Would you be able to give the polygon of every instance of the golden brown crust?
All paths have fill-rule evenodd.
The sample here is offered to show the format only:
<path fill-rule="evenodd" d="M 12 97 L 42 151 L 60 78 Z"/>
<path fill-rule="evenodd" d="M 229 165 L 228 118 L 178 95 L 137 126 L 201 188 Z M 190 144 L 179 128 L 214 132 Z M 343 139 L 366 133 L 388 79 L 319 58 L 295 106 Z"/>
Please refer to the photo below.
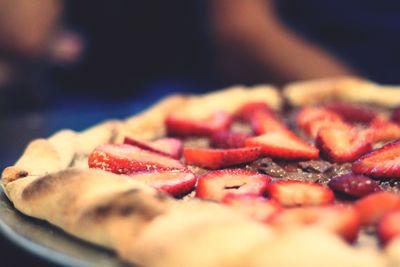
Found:
<path fill-rule="evenodd" d="M 374 83 L 370 81 L 352 77 L 340 77 L 336 78 L 331 78 L 307 81 L 301 81 L 292 83 L 285 86 L 283 90 L 284 97 L 287 99 L 292 106 L 298 106 L 313 105 L 336 100 L 358 103 L 368 103 L 386 107 L 392 107 L 400 105 L 400 87 L 392 86 L 385 86 Z"/>

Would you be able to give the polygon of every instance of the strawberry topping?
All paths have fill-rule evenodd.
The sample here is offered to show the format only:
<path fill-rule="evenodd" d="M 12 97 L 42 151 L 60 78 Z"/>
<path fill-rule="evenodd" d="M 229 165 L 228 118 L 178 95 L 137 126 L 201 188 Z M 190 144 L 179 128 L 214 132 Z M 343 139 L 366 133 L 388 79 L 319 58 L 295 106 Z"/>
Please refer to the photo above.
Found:
<path fill-rule="evenodd" d="M 320 120 L 311 121 L 306 124 L 305 125 L 303 129 L 303 130 L 307 135 L 313 139 L 316 139 L 320 130 L 328 127 L 333 128 L 342 129 L 346 131 L 350 131 L 351 130 L 351 126 L 349 124 L 345 123 L 341 120 L 337 120 L 333 121 L 329 119 L 318 119 Z"/>
<path fill-rule="evenodd" d="M 313 183 L 304 181 L 294 180 L 287 180 L 285 181 L 280 181 L 274 182 L 269 185 L 267 189 L 268 195 L 283 205 L 288 206 L 311 205 L 318 205 L 327 204 L 333 202 L 334 198 L 334 194 L 330 189 L 318 184 Z"/>
<path fill-rule="evenodd" d="M 129 137 L 125 137 L 124 140 L 124 144 L 132 145 L 152 152 L 158 153 L 162 155 L 172 157 L 176 159 L 179 159 L 182 153 L 183 146 L 183 142 L 179 139 L 175 138 L 162 138 L 152 142 L 146 142 L 137 140 Z"/>
<path fill-rule="evenodd" d="M 253 161 L 259 158 L 261 152 L 259 147 L 248 147 L 232 149 L 223 149 L 201 148 L 184 148 L 184 152 L 183 152 L 186 163 L 188 164 L 211 169 L 216 169 L 245 163 Z"/>
<path fill-rule="evenodd" d="M 254 131 L 256 135 L 259 135 L 272 132 L 281 131 L 288 131 L 288 129 L 285 124 L 281 121 L 273 114 L 269 112 L 261 111 L 256 111 L 251 118 L 251 124 Z"/>
<path fill-rule="evenodd" d="M 266 103 L 262 102 L 251 102 L 244 105 L 238 110 L 236 111 L 235 116 L 238 119 L 243 121 L 250 122 L 253 115 L 257 112 L 262 111 L 267 113 L 274 114 L 274 112 Z"/>
<path fill-rule="evenodd" d="M 388 144 L 365 155 L 353 163 L 352 168 L 354 173 L 362 174 L 376 178 L 385 180 L 390 179 L 400 179 L 400 141 Z"/>
<path fill-rule="evenodd" d="M 196 183 L 196 179 L 195 175 L 191 172 L 187 170 L 181 171 L 178 170 L 174 171 L 166 170 L 168 171 L 158 170 L 160 171 L 144 172 L 137 173 L 130 175 L 133 179 L 141 181 L 153 187 L 162 192 L 168 193 L 173 196 L 181 196 L 193 190 Z"/>
<path fill-rule="evenodd" d="M 398 107 L 394 109 L 391 115 L 391 120 L 396 123 L 399 124 L 400 124 L 400 107 Z"/>
<path fill-rule="evenodd" d="M 182 140 L 175 138 L 161 138 L 152 142 L 151 145 L 154 148 L 160 151 L 164 152 L 174 158 L 178 159 L 181 157 L 183 150 L 183 144 Z"/>
<path fill-rule="evenodd" d="M 353 242 L 357 238 L 360 225 L 360 220 L 357 212 L 351 206 L 335 205 L 326 205 L 328 206 L 308 207 L 301 207 L 286 209 L 272 216 L 269 222 L 276 227 L 286 229 L 301 226 L 308 226 L 310 225 L 323 228 L 333 232 L 339 235 L 349 242 Z"/>
<path fill-rule="evenodd" d="M 350 196 L 357 197 L 361 197 L 369 194 L 374 192 L 381 191 L 379 184 L 375 181 L 367 177 L 362 175 L 358 175 L 350 173 L 351 174 L 347 174 L 335 177 L 330 180 L 328 184 L 331 189 L 337 192 L 345 194 Z"/>
<path fill-rule="evenodd" d="M 261 151 L 264 156 L 267 156 L 284 159 L 314 159 L 318 158 L 319 153 L 318 149 L 302 140 L 293 133 L 289 131 L 280 131 L 268 133 L 255 137 L 248 138 L 245 142 L 246 146 L 250 147 L 257 146 L 261 147 Z"/>
<path fill-rule="evenodd" d="M 363 225 L 371 225 L 375 224 L 385 215 L 392 211 L 400 208 L 400 197 L 395 194 L 387 192 L 377 192 L 362 198 L 355 203 L 355 207 L 360 215 L 361 221 Z"/>
<path fill-rule="evenodd" d="M 347 162 L 351 162 L 355 160 L 362 155 L 366 153 L 372 149 L 371 139 L 370 141 L 369 135 L 363 132 L 359 132 L 355 129 L 348 130 L 346 129 L 330 127 L 326 127 L 319 130 L 319 132 L 316 140 L 316 144 L 320 149 L 322 156 L 329 160 L 333 162 L 342 163 Z"/>
<path fill-rule="evenodd" d="M 400 236 L 400 210 L 394 212 L 392 212 L 384 216 L 379 223 L 377 229 L 378 235 L 382 244 L 386 244 L 390 242 L 393 239 Z"/>
<path fill-rule="evenodd" d="M 182 163 L 174 159 L 146 150 L 133 146 L 124 144 L 118 145 L 107 144 L 97 147 L 89 156 L 89 168 L 95 168 L 119 174 L 129 174 L 140 171 L 146 171 L 163 169 L 165 170 L 184 169 L 185 167 Z"/>
<path fill-rule="evenodd" d="M 400 127 L 398 124 L 394 123 L 383 117 L 376 117 L 371 123 L 369 128 L 366 130 L 370 135 L 373 142 L 389 141 L 399 139 L 400 137 Z"/>
<path fill-rule="evenodd" d="M 241 194 L 229 193 L 222 199 L 222 203 L 227 205 L 250 217 L 254 219 L 262 222 L 266 222 L 272 215 L 282 210 L 282 206 L 277 202 L 273 200 L 269 200 L 264 198 L 257 195 L 247 194 Z"/>
<path fill-rule="evenodd" d="M 269 176 L 242 169 L 226 169 L 220 170 L 212 171 L 198 178 L 198 184 L 196 190 L 196 197 L 213 200 L 220 201 L 229 193 L 242 194 L 252 194 L 260 196 L 264 193 L 271 179 Z"/>
<path fill-rule="evenodd" d="M 222 132 L 217 132 L 212 135 L 210 139 L 210 145 L 217 148 L 221 148 L 225 149 L 232 148 L 240 148 L 245 146 L 245 141 L 250 135 L 244 133 L 240 133 L 228 131 L 220 131 Z"/>
<path fill-rule="evenodd" d="M 310 123 L 310 122 L 321 121 L 335 122 L 336 121 L 342 121 L 341 117 L 335 113 L 328 110 L 324 108 L 318 107 L 305 107 L 300 110 L 297 114 L 296 119 L 296 123 L 299 128 L 305 130 L 306 125 Z"/>
<path fill-rule="evenodd" d="M 347 103 L 337 102 L 333 102 L 335 103 L 330 103 L 326 105 L 327 109 L 336 113 L 341 116 L 341 117 L 347 121 L 351 122 L 368 123 L 372 121 L 377 115 L 375 111 L 372 110 L 372 109 L 362 105 Z"/>
<path fill-rule="evenodd" d="M 167 128 L 168 135 L 187 136 L 209 136 L 216 132 L 221 131 L 227 130 L 230 126 L 232 122 L 232 116 L 224 112 L 217 112 L 208 118 L 204 120 L 193 120 L 180 117 L 175 115 L 171 115 L 167 116 L 165 123 Z"/>

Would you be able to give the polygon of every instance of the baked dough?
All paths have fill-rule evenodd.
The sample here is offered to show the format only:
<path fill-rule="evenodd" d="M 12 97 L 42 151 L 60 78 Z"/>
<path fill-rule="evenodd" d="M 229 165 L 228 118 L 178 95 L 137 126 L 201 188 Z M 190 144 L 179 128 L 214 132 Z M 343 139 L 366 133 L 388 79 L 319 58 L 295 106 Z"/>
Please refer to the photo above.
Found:
<path fill-rule="evenodd" d="M 238 86 L 202 96 L 171 96 L 156 104 L 148 110 L 123 121 L 107 121 L 80 133 L 67 130 L 63 130 L 46 139 L 38 139 L 31 142 L 15 165 L 5 169 L 2 174 L 2 188 L 17 210 L 27 215 L 44 220 L 79 238 L 115 251 L 125 261 L 149 267 L 205 267 L 242 266 L 250 267 L 267 266 L 320 266 L 325 260 L 329 260 L 329 266 L 385 266 L 385 260 L 379 255 L 367 252 L 365 260 L 359 258 L 362 252 L 338 239 L 332 234 L 322 230 L 312 233 L 307 229 L 298 229 L 295 233 L 281 234 L 269 227 L 253 221 L 226 207 L 205 201 L 193 200 L 178 201 L 156 191 L 148 186 L 123 175 L 118 175 L 99 170 L 87 169 L 87 156 L 99 144 L 121 142 L 122 138 L 127 135 L 142 140 L 152 140 L 165 134 L 164 120 L 166 115 L 172 113 L 193 118 L 204 118 L 217 110 L 221 110 L 232 113 L 245 103 L 251 101 L 260 101 L 268 103 L 273 109 L 281 109 L 282 100 L 277 90 L 271 86 L 260 86 L 249 88 Z M 319 242 L 328 242 L 327 246 L 333 254 L 346 256 L 322 258 L 327 255 L 309 254 L 299 256 L 298 247 L 308 240 L 307 236 L 311 237 L 310 246 L 319 246 Z M 311 104 L 292 87 L 284 91 L 296 105 Z M 314 95 L 318 96 L 317 84 L 311 91 Z M 338 82 L 328 80 L 323 82 L 327 84 Z M 306 91 L 304 83 L 300 91 Z M 312 256 L 317 258 L 314 263 Z"/>
<path fill-rule="evenodd" d="M 283 90 L 283 94 L 292 106 L 298 106 L 315 105 L 324 102 L 332 101 L 336 100 L 345 101 L 356 103 L 367 103 L 385 107 L 394 107 L 400 105 L 400 86 L 388 86 L 380 85 L 370 81 L 352 77 L 339 77 L 337 78 L 330 78 L 307 81 L 299 81 L 286 85 Z"/>

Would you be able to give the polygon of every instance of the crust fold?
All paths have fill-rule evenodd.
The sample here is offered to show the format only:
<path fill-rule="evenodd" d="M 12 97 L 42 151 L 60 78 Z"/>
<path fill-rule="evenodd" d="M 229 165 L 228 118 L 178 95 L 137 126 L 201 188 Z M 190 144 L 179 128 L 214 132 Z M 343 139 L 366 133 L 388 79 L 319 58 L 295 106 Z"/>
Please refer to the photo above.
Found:
<path fill-rule="evenodd" d="M 301 106 L 321 104 L 320 103 L 338 100 L 356 103 L 367 103 L 385 107 L 394 107 L 400 105 L 400 87 L 394 86 L 386 86 L 377 84 L 370 81 L 354 77 L 339 77 L 337 78 L 330 78 L 296 82 L 286 85 L 283 90 L 283 94 L 284 96 L 292 106 Z"/>

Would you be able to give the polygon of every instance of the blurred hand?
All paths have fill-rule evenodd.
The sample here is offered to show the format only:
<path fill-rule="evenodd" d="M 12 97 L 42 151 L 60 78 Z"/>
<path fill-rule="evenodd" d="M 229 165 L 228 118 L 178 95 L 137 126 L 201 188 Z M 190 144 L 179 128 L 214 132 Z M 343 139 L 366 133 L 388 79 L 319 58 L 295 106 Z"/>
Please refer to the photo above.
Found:
<path fill-rule="evenodd" d="M 289 81 L 346 75 L 355 75 L 354 71 L 342 61 L 320 47 L 297 34 L 283 24 L 275 11 L 274 0 L 210 0 L 210 15 L 213 35 L 217 48 L 221 70 L 230 81 L 255 83 L 260 82 L 267 82 L 284 83 Z"/>
<path fill-rule="evenodd" d="M 60 27 L 60 20 L 62 15 L 63 1 L 59 0 L 0 0 L 0 54 L 4 57 L 14 56 L 32 58 L 43 56 L 47 51 L 51 40 Z"/>

